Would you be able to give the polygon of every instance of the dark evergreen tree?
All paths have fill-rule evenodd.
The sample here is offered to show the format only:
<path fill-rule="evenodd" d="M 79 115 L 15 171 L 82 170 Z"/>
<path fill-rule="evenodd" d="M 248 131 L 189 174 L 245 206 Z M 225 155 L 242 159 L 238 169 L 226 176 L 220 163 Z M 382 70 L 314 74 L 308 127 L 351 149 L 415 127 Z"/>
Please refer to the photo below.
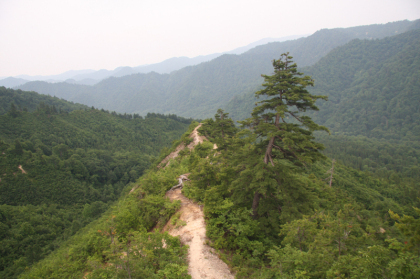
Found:
<path fill-rule="evenodd" d="M 228 139 L 232 138 L 236 134 L 238 130 L 235 125 L 232 119 L 228 117 L 229 113 L 225 113 L 223 109 L 218 109 L 215 115 L 215 120 L 211 119 L 207 119 L 203 121 L 203 125 L 199 131 L 208 138 L 215 142 L 220 150 L 222 149 L 226 149 L 229 144 Z"/>
<path fill-rule="evenodd" d="M 232 136 L 236 133 L 236 129 L 232 120 L 228 117 L 229 113 L 225 113 L 223 109 L 218 109 L 216 115 L 215 113 L 215 117 L 216 121 L 215 120 L 216 131 L 220 131 L 221 137 L 223 139 L 227 136 Z"/>
<path fill-rule="evenodd" d="M 279 60 L 273 60 L 274 75 L 263 75 L 265 82 L 263 85 L 265 88 L 255 93 L 256 97 L 262 96 L 266 98 L 256 104 L 260 104 L 254 108 L 251 118 L 241 122 L 245 127 L 250 127 L 255 135 L 260 138 L 258 145 L 258 152 L 264 151 L 263 163 L 267 165 L 270 163 L 272 167 L 273 177 L 277 184 L 281 183 L 278 176 L 280 172 L 285 170 L 283 166 L 282 170 L 278 170 L 276 164 L 284 165 L 279 161 L 286 161 L 297 167 L 302 167 L 319 159 L 324 157 L 319 151 L 323 149 L 323 145 L 315 142 L 313 132 L 319 130 L 328 131 L 326 127 L 321 126 L 317 124 L 309 117 L 301 114 L 309 110 L 318 110 L 315 102 L 319 99 L 328 99 L 324 96 L 316 96 L 309 93 L 306 88 L 308 86 L 313 86 L 314 82 L 309 76 L 302 76 L 303 74 L 297 71 L 297 64 L 292 62 L 292 57 L 287 53 L 283 53 Z M 262 193 L 267 191 L 258 187 L 255 191 L 252 209 L 254 216 L 257 216 L 257 210 Z M 267 181 L 267 175 L 261 176 L 261 181 Z"/>

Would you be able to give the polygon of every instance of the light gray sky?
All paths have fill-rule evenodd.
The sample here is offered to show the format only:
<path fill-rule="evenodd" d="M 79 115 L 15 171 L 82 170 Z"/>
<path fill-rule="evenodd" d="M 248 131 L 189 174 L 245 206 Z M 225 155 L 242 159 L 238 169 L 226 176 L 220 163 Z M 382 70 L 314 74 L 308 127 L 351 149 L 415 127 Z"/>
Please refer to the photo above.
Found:
<path fill-rule="evenodd" d="M 119 66 L 134 66 L 156 63 L 172 57 L 186 56 L 191 57 L 226 51 L 242 46 L 266 37 L 282 37 L 290 35 L 307 34 L 323 28 L 347 27 L 389 22 L 407 19 L 412 20 L 420 18 L 420 0 L 257 0 L 146 0 L 10 0 L 0 0 L 0 77 L 13 76 L 21 74 L 38 75 L 58 74 L 68 70 L 93 69 L 113 69 Z"/>

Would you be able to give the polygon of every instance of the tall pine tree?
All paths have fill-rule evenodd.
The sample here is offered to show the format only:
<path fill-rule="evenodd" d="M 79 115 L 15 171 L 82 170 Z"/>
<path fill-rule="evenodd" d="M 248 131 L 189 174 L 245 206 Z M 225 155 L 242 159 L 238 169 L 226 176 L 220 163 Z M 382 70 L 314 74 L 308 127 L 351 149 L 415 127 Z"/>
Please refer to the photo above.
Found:
<path fill-rule="evenodd" d="M 265 97 L 265 99 L 257 103 L 252 113 L 252 117 L 242 122 L 245 127 L 250 127 L 258 139 L 257 150 L 263 153 L 263 162 L 270 174 L 260 174 L 259 184 L 263 187 L 255 187 L 254 197 L 252 206 L 254 218 L 258 216 L 258 209 L 260 198 L 267 195 L 268 188 L 261 185 L 274 183 L 278 185 L 282 184 L 282 176 L 289 176 L 284 172 L 287 164 L 295 170 L 324 157 L 319 151 L 323 149 L 323 145 L 315 142 L 313 132 L 319 130 L 328 131 L 326 127 L 318 125 L 309 117 L 301 114 L 309 110 L 318 110 L 315 102 L 319 99 L 327 100 L 327 97 L 311 95 L 307 90 L 306 86 L 313 86 L 314 82 L 309 76 L 305 76 L 297 70 L 297 66 L 292 60 L 288 53 L 283 53 L 279 60 L 273 60 L 274 75 L 262 75 L 266 81 L 262 84 L 265 88 L 255 93 L 256 97 Z M 281 192 L 288 192 L 284 188 Z"/>

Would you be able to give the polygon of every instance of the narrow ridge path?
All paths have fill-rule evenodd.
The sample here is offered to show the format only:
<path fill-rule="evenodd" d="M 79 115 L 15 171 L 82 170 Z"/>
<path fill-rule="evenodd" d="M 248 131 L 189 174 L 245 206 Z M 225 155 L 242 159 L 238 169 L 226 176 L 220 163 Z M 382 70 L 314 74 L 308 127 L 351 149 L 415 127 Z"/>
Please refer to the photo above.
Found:
<path fill-rule="evenodd" d="M 168 223 L 166 228 L 169 234 L 173 236 L 180 236 L 181 243 L 189 245 L 188 257 L 189 269 L 189 273 L 193 279 L 205 278 L 214 279 L 235 278 L 230 272 L 229 268 L 217 255 L 213 248 L 206 245 L 206 227 L 204 219 L 204 215 L 200 206 L 186 198 L 179 189 L 168 192 L 166 196 L 171 200 L 181 200 L 180 216 L 180 220 L 185 221 L 187 225 L 177 228 L 176 226 L 172 226 Z"/>
<path fill-rule="evenodd" d="M 207 240 L 206 233 L 206 227 L 202 207 L 187 198 L 182 194 L 181 189 L 175 189 L 166 193 L 166 195 L 171 201 L 176 200 L 181 200 L 180 216 L 180 220 L 185 222 L 187 225 L 178 227 L 173 225 L 169 222 L 165 225 L 164 230 L 173 236 L 179 236 L 183 244 L 189 245 L 188 257 L 189 273 L 193 279 L 199 279 L 203 278 L 212 279 L 233 279 L 234 277 L 230 271 L 228 266 L 217 255 L 214 249 L 206 245 Z M 205 137 L 199 135 L 197 131 L 201 124 L 194 129 L 190 136 L 194 139 L 187 147 L 192 150 L 197 144 L 204 141 Z M 168 156 L 170 158 L 175 158 L 180 150 L 177 147 L 176 153 Z M 169 160 L 163 162 L 164 166 Z"/>

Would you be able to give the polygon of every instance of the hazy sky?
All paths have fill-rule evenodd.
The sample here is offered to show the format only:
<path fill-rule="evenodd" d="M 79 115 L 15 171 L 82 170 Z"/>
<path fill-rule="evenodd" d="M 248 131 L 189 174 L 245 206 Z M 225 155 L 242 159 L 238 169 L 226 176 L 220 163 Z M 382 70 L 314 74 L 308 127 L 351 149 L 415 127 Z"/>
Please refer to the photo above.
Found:
<path fill-rule="evenodd" d="M 187 56 L 191 57 L 230 50 L 267 37 L 277 38 L 290 35 L 307 34 L 323 28 L 347 27 L 395 21 L 407 19 L 412 20 L 420 18 L 420 0 L 288 0 L 231 0 L 116 0 L 0 0 L 0 77 L 13 76 L 21 74 L 38 75 L 58 74 L 67 70 L 94 69 L 113 69 L 119 66 L 135 66 L 159 62 L 171 57 Z"/>

